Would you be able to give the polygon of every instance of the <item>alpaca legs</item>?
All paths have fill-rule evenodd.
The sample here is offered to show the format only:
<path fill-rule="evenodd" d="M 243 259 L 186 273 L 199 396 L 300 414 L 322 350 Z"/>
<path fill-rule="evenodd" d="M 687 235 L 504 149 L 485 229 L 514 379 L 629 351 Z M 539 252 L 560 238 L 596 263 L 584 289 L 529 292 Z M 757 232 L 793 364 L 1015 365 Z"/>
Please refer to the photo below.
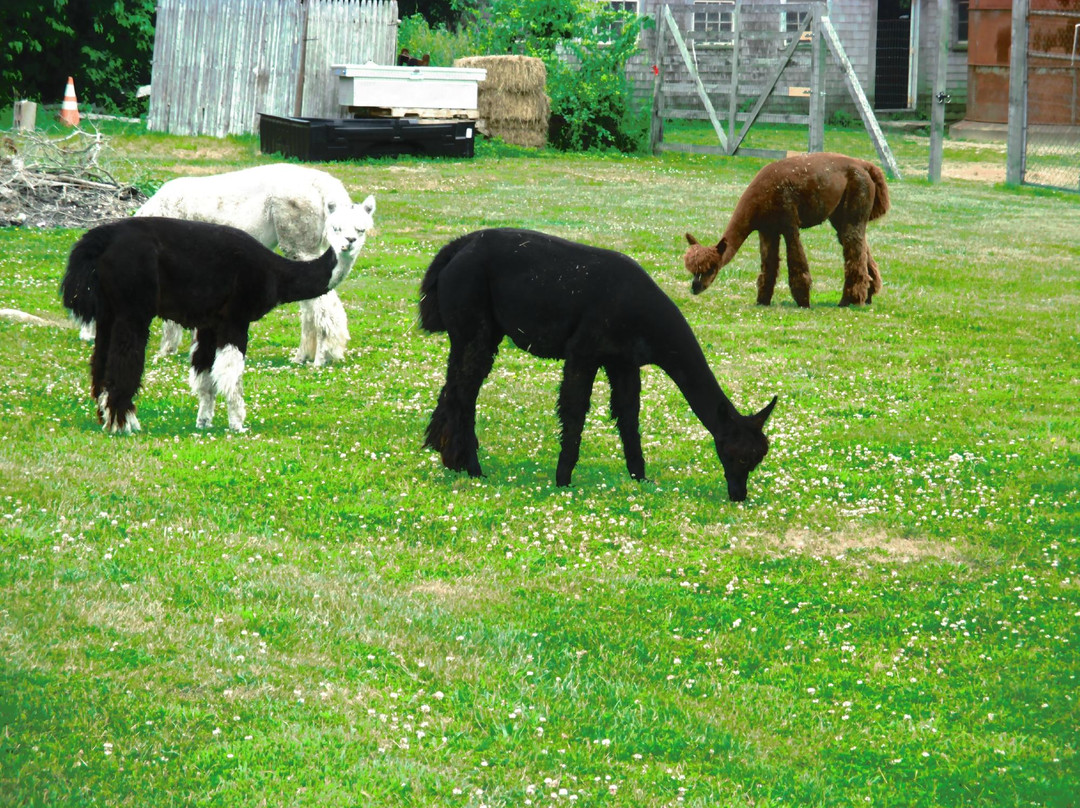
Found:
<path fill-rule="evenodd" d="M 294 361 L 300 363 L 312 361 L 317 367 L 342 360 L 349 337 L 346 312 L 336 291 L 331 290 L 321 297 L 300 302 L 301 330 L 301 342 L 294 356 Z"/>
<path fill-rule="evenodd" d="M 761 259 L 761 271 L 757 280 L 758 291 L 757 300 L 758 305 L 770 305 L 776 283 L 779 265 L 779 234 L 769 234 L 759 231 L 759 243 Z"/>
<path fill-rule="evenodd" d="M 867 303 L 870 296 L 871 278 L 868 270 L 869 260 L 864 228 L 851 226 L 838 230 L 838 236 L 843 247 L 845 267 L 844 289 L 839 306 Z"/>
<path fill-rule="evenodd" d="M 300 306 L 301 334 L 300 343 L 293 357 L 293 361 L 300 364 L 314 361 L 317 351 L 318 339 L 314 313 L 310 305 L 311 301 L 301 301 Z"/>
<path fill-rule="evenodd" d="M 623 444 L 628 472 L 633 479 L 640 480 L 645 479 L 645 465 L 641 445 L 639 422 L 641 381 L 639 368 L 632 365 L 610 363 L 605 367 L 611 387 L 611 412 L 616 424 Z"/>
<path fill-rule="evenodd" d="M 162 320 L 162 332 L 161 339 L 157 356 L 162 357 L 169 356 L 176 353 L 184 332 L 183 326 L 173 321 L 167 320 Z"/>
<path fill-rule="evenodd" d="M 785 234 L 789 287 L 793 298 L 798 306 L 804 308 L 810 308 L 810 300 L 811 278 L 807 258 L 801 243 L 798 230 Z"/>
<path fill-rule="evenodd" d="M 96 401 L 100 401 L 104 389 L 106 368 L 109 352 L 112 327 L 112 316 L 106 316 L 95 324 L 95 334 L 94 345 L 91 358 L 91 396 Z M 99 423 L 103 423 L 103 413 L 99 405 L 98 410 L 98 417 Z"/>
<path fill-rule="evenodd" d="M 573 470 L 579 458 L 581 438 L 585 420 L 589 407 L 592 388 L 598 368 L 596 364 L 583 362 L 568 356 L 565 362 L 558 403 L 558 415 L 562 425 L 561 449 L 556 470 L 556 486 L 569 486 Z"/>
<path fill-rule="evenodd" d="M 236 343 L 226 343 L 218 347 L 215 332 L 209 329 L 200 329 L 193 347 L 189 382 L 192 392 L 199 400 L 196 428 L 207 429 L 212 425 L 216 396 L 219 392 L 225 398 L 228 414 L 229 428 L 235 431 L 245 431 L 246 407 L 243 400 L 242 378 L 246 345 L 246 334 L 241 337 L 234 337 Z"/>
<path fill-rule="evenodd" d="M 189 375 L 189 385 L 193 395 L 197 396 L 199 403 L 196 425 L 196 429 L 209 429 L 212 425 L 216 394 L 211 375 L 216 350 L 213 332 L 207 329 L 199 329 L 191 346 L 191 367 Z"/>
<path fill-rule="evenodd" d="M 496 336 L 484 327 L 481 334 L 475 335 L 467 342 L 451 338 L 451 344 L 446 381 L 427 429 L 425 444 L 439 451 L 444 465 L 454 471 L 466 470 L 470 476 L 481 476 L 482 472 L 478 458 L 478 442 L 475 432 L 475 409 L 479 391 L 493 364 L 501 336 Z"/>
<path fill-rule="evenodd" d="M 227 344 L 217 350 L 210 376 L 216 389 L 225 399 L 227 406 L 229 429 L 240 432 L 245 431 L 246 406 L 243 400 L 242 375 L 244 368 L 244 354 L 237 345 Z"/>
<path fill-rule="evenodd" d="M 140 384 L 145 362 L 145 354 L 149 331 L 149 323 L 125 318 L 118 318 L 99 331 L 95 346 L 94 365 L 98 364 L 98 344 L 108 339 L 104 361 L 103 389 L 97 392 L 99 414 L 105 430 L 114 434 L 135 432 L 140 429 L 133 400 Z"/>
<path fill-rule="evenodd" d="M 869 287 L 867 291 L 866 303 L 871 304 L 873 295 L 881 291 L 882 285 L 882 280 L 879 268 L 877 264 L 872 257 L 870 250 L 867 243 L 866 249 L 867 269 L 869 277 Z"/>

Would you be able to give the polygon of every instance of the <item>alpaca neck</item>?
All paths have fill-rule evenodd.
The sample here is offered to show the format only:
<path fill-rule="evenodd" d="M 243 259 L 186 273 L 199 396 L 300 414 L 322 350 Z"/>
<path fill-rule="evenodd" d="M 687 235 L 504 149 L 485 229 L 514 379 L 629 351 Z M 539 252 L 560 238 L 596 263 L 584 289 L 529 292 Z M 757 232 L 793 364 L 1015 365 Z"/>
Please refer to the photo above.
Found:
<path fill-rule="evenodd" d="M 747 219 L 739 216 L 740 210 L 737 208 L 723 234 L 724 251 L 721 257 L 720 265 L 724 266 L 732 260 L 745 241 L 754 230 Z"/>
<path fill-rule="evenodd" d="M 669 338 L 664 357 L 656 363 L 676 384 L 698 419 L 714 437 L 718 435 L 723 419 L 727 418 L 732 408 L 729 400 L 717 381 L 696 339 L 687 324 L 684 334 L 675 339 Z"/>
<path fill-rule="evenodd" d="M 359 250 L 345 251 L 338 254 L 337 259 L 337 263 L 333 270 L 329 284 L 331 289 L 336 287 L 347 278 L 351 271 L 359 254 Z"/>
<path fill-rule="evenodd" d="M 278 265 L 277 281 L 278 303 L 296 302 L 315 298 L 327 293 L 332 287 L 331 283 L 332 271 L 336 263 L 336 257 L 333 250 L 329 250 L 319 258 L 309 262 L 293 261 L 282 258 L 282 263 Z"/>

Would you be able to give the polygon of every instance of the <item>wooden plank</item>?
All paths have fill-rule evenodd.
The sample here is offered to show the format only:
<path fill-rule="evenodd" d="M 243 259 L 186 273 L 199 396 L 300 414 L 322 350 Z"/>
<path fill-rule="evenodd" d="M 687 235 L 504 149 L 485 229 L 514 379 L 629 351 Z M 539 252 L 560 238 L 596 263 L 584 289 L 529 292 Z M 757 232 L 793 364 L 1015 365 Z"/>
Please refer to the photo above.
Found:
<path fill-rule="evenodd" d="M 680 94 L 685 95 L 689 95 L 696 94 L 697 88 L 697 84 L 690 82 L 673 82 L 665 81 L 663 84 L 663 91 L 665 95 L 669 97 Z M 707 93 L 725 93 L 730 90 L 730 83 L 710 83 L 702 82 L 705 88 Z"/>
<path fill-rule="evenodd" d="M 671 143 L 665 143 L 661 145 L 660 151 L 667 152 L 674 152 L 701 155 L 730 156 L 722 147 L 699 144 Z M 792 153 L 782 150 L 741 148 L 735 152 L 736 156 L 765 158 L 770 159 L 779 159 L 790 155 Z"/>
<path fill-rule="evenodd" d="M 1009 82 L 1009 105 L 1007 135 L 1006 183 L 1016 185 L 1023 184 L 1026 168 L 1027 107 L 1026 102 L 1028 83 L 1028 59 L 1027 55 L 1029 0 L 1013 0 L 1012 15 Z"/>
<path fill-rule="evenodd" d="M 899 168 L 859 82 L 854 70 L 841 44 L 838 36 L 828 16 L 821 16 L 821 31 L 844 74 L 851 95 L 855 102 L 860 115 L 887 172 L 897 179 L 901 178 Z"/>
<path fill-rule="evenodd" d="M 708 155 L 727 155 L 726 149 L 722 147 L 697 144 L 690 144 L 665 142 L 660 144 L 658 150 L 661 152 L 673 152 Z"/>
<path fill-rule="evenodd" d="M 789 97 L 810 98 L 811 94 L 811 87 L 800 87 L 790 86 L 787 88 L 786 95 Z"/>
<path fill-rule="evenodd" d="M 673 17 L 669 5 L 664 5 L 664 20 L 672 34 L 675 43 L 689 72 L 696 82 L 698 94 L 709 115 L 710 121 L 722 146 L 727 147 L 727 138 L 714 110 L 710 99 L 703 86 L 700 78 L 683 41 L 677 25 Z"/>
<path fill-rule="evenodd" d="M 809 116 L 805 114 L 762 113 L 758 115 L 755 122 L 808 126 L 810 122 Z M 683 109 L 667 109 L 664 114 L 666 119 L 706 120 L 704 111 Z M 741 121 L 748 119 L 750 113 L 737 113 L 736 120 Z"/>
<path fill-rule="evenodd" d="M 771 159 L 780 159 L 801 153 L 783 150 L 752 148 L 740 147 L 733 153 L 737 156 L 751 157 Z"/>

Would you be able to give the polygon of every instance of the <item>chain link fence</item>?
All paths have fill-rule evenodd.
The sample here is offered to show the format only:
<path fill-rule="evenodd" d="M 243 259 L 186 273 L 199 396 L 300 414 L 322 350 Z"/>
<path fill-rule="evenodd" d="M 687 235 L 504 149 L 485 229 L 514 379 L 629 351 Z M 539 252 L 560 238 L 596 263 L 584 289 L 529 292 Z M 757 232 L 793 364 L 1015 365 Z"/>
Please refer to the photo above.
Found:
<path fill-rule="evenodd" d="M 1053 10 L 1031 8 L 1027 21 L 1027 68 L 1026 119 L 1023 183 L 1027 184 L 1080 192 L 1080 0 L 1061 0 Z"/>

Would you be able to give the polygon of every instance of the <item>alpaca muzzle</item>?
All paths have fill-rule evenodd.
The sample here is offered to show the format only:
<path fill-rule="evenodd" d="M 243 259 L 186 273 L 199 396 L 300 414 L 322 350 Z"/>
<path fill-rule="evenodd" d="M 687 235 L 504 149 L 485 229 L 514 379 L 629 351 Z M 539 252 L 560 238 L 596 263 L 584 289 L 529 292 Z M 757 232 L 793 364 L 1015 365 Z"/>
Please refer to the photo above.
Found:
<path fill-rule="evenodd" d="M 720 254 L 715 248 L 702 246 L 693 240 L 683 257 L 685 269 L 693 276 L 691 288 L 692 293 L 696 295 L 706 290 L 715 278 L 720 268 Z"/>

